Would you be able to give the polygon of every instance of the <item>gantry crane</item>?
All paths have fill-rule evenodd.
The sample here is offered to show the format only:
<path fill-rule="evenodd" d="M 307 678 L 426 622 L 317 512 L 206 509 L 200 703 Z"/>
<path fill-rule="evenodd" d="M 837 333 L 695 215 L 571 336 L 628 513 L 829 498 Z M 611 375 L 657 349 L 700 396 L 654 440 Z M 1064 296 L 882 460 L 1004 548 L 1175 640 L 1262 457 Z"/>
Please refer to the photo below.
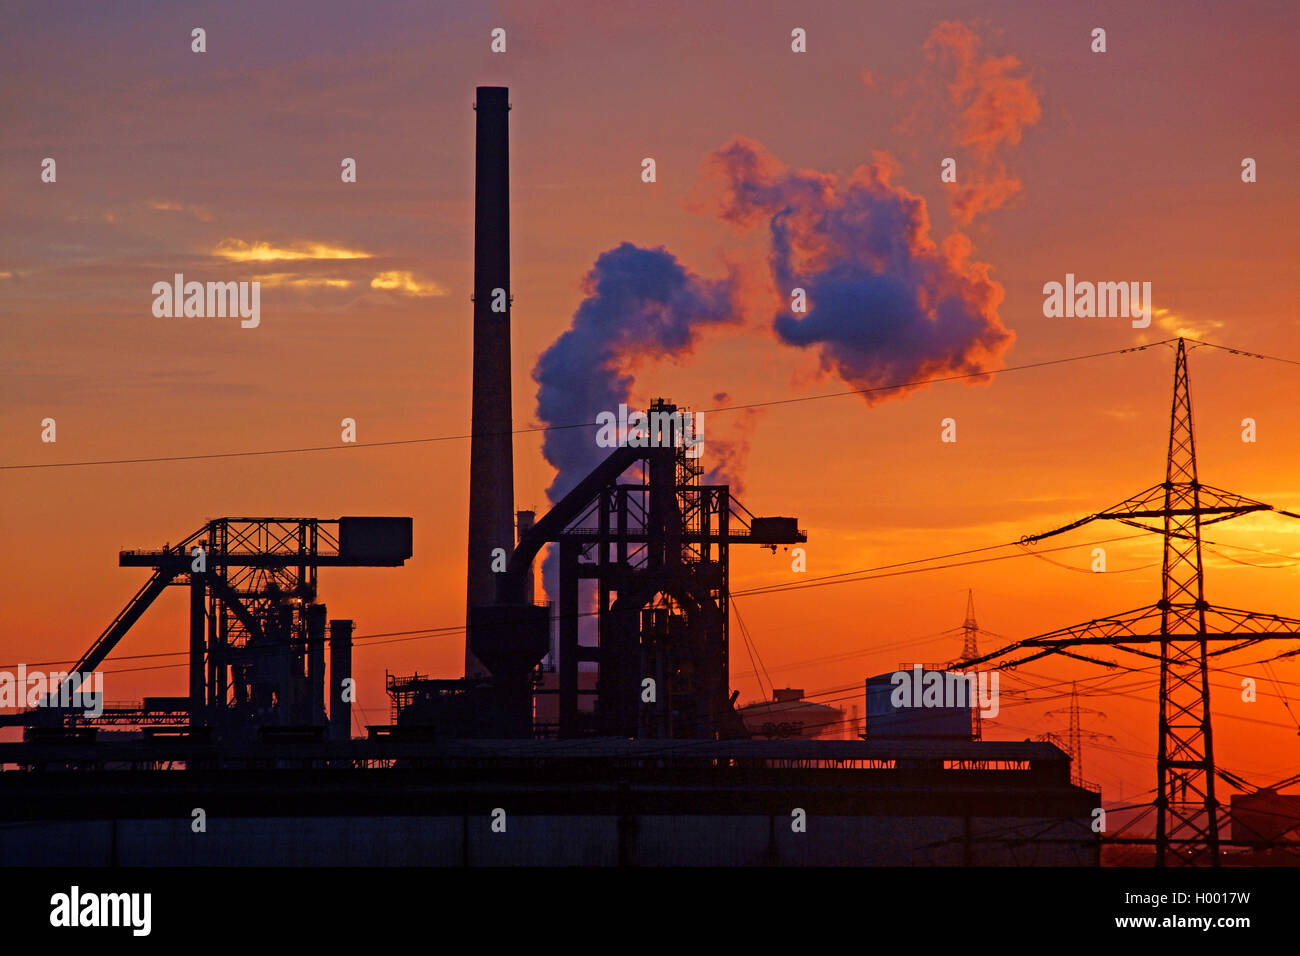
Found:
<path fill-rule="evenodd" d="M 188 694 L 184 697 L 147 697 L 140 707 L 109 707 L 93 718 L 76 709 L 40 708 L 11 716 L 10 722 L 34 726 L 136 725 L 151 733 L 182 727 L 193 733 L 203 729 L 228 737 L 245 736 L 269 725 L 323 728 L 326 722 L 325 667 L 326 607 L 315 602 L 319 567 L 401 566 L 412 553 L 411 518 L 345 517 L 337 519 L 228 517 L 211 520 L 177 543 L 154 550 L 124 550 L 119 555 L 119 566 L 151 568 L 153 573 L 77 663 L 68 681 L 95 671 L 154 602 L 170 585 L 189 588 Z M 328 719 L 333 736 L 348 736 L 351 695 L 342 695 L 342 683 L 351 672 L 351 620 L 330 621 L 331 697 Z"/>

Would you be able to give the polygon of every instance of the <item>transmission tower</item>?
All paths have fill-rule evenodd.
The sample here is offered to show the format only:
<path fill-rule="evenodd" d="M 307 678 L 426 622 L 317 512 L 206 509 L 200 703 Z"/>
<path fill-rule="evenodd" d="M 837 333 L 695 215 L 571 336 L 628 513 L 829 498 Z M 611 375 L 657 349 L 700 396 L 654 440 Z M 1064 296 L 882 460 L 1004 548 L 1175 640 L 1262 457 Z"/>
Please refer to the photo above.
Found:
<path fill-rule="evenodd" d="M 973 589 L 968 589 L 968 597 L 966 614 L 963 623 L 963 643 L 962 660 L 971 660 L 978 656 L 977 638 L 979 629 L 975 616 L 973 597 Z"/>
<path fill-rule="evenodd" d="M 1066 708 L 1047 711 L 1045 716 L 1064 714 L 1069 718 L 1065 748 L 1070 756 L 1072 769 L 1072 782 L 1077 786 L 1084 786 L 1082 751 L 1082 738 L 1086 736 L 1092 739 L 1109 738 L 1109 735 L 1083 730 L 1081 724 L 1081 715 L 1087 713 L 1102 717 L 1106 716 L 1103 712 L 1080 707 L 1077 682 L 1071 682 L 1070 705 Z"/>
<path fill-rule="evenodd" d="M 963 637 L 963 649 L 960 657 L 946 665 L 947 670 L 965 670 L 968 662 L 978 657 L 978 635 L 980 631 L 975 615 L 973 596 L 973 589 L 968 589 L 968 597 L 965 617 L 960 629 Z M 976 740 L 982 739 L 982 717 L 979 707 L 972 707 L 972 722 L 971 726 L 972 738 Z"/>
<path fill-rule="evenodd" d="M 1098 520 L 1112 520 L 1163 535 L 1162 590 L 1158 603 L 1043 634 L 966 663 L 973 665 L 1014 652 L 1016 658 L 999 666 L 1012 667 L 1055 653 L 1111 668 L 1117 665 L 1067 648 L 1090 645 L 1109 646 L 1160 663 L 1156 806 L 1157 812 L 1156 865 L 1219 864 L 1219 806 L 1214 787 L 1216 777 L 1209 700 L 1208 659 L 1266 640 L 1300 638 L 1300 619 L 1209 605 L 1204 598 L 1201 527 L 1254 512 L 1271 511 L 1298 519 L 1299 515 L 1201 483 L 1198 476 L 1185 341 L 1178 339 L 1165 481 L 1118 504 L 1052 531 L 1022 539 L 1030 544 Z M 1138 645 L 1159 645 L 1159 654 Z M 1209 651 L 1209 643 L 1226 644 Z"/>

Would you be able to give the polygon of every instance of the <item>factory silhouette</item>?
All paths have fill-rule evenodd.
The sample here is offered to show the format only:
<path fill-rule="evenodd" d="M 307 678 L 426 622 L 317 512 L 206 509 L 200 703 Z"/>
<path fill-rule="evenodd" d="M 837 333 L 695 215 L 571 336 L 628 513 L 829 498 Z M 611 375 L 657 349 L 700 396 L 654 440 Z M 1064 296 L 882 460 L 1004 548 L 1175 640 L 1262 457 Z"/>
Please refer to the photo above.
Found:
<path fill-rule="evenodd" d="M 316 586 L 321 567 L 401 567 L 413 554 L 411 517 L 217 517 L 163 549 L 121 551 L 119 563 L 151 575 L 69 673 L 93 674 L 169 586 L 189 589 L 188 694 L 106 703 L 95 717 L 52 698 L 0 721 L 24 726 L 23 741 L 1 744 L 0 803 L 9 827 L 0 829 L 0 856 L 16 865 L 728 865 L 1096 866 L 1101 861 L 1100 794 L 1071 770 L 1078 734 L 1067 752 L 1050 741 L 984 741 L 977 706 L 900 707 L 890 701 L 888 674 L 865 680 L 865 733 L 839 709 L 807 700 L 797 688 L 773 688 L 773 700 L 740 708 L 730 680 L 730 547 L 782 548 L 808 541 L 795 516 L 751 513 L 726 484 L 710 484 L 687 436 L 670 433 L 688 411 L 663 398 L 646 409 L 648 419 L 669 422 L 667 440 L 620 444 L 541 515 L 515 508 L 513 459 L 508 98 L 505 87 L 477 89 L 473 329 L 473 381 L 464 676 L 388 675 L 391 720 L 353 738 L 352 621 L 330 617 Z M 1186 667 L 1205 677 L 1205 615 L 1199 554 L 1177 544 L 1198 533 L 1200 508 L 1183 345 L 1179 342 L 1173 429 L 1179 437 L 1163 492 L 1101 517 L 1182 517 L 1166 535 L 1176 554 L 1153 633 L 1178 680 L 1177 713 L 1202 715 L 1202 730 L 1173 729 L 1174 753 L 1161 752 L 1161 792 L 1182 785 L 1181 801 L 1159 803 L 1162 862 L 1217 863 L 1219 850 L 1207 690 L 1198 700 Z M 978 655 L 971 603 L 962 656 L 948 664 L 899 664 L 921 675 L 962 673 L 1005 652 Z M 541 604 L 534 593 L 539 557 L 547 547 L 558 559 L 554 592 Z M 1267 508 L 1234 495 L 1214 501 L 1220 516 Z M 222 825 L 206 833 L 191 826 L 195 806 Z M 1051 640 L 1011 649 L 1050 652 Z M 1270 636 L 1295 635 L 1290 622 Z"/>

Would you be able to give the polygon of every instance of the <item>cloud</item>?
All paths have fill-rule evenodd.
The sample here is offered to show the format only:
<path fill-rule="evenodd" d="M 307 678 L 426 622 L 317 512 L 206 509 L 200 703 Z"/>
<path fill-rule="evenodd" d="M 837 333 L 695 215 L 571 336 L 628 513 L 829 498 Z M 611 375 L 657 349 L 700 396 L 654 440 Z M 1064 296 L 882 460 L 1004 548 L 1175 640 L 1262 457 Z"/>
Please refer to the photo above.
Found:
<path fill-rule="evenodd" d="M 212 250 L 211 255 L 238 262 L 321 259 L 361 259 L 372 258 L 371 254 L 316 242 L 301 242 L 280 246 L 267 242 L 249 242 L 239 239 L 224 239 Z"/>
<path fill-rule="evenodd" d="M 1224 327 L 1224 322 L 1206 318 L 1190 318 L 1163 308 L 1154 308 L 1152 313 L 1156 326 L 1165 330 L 1177 337 L 1200 339 L 1212 334 Z"/>
<path fill-rule="evenodd" d="M 206 207 L 162 200 L 150 200 L 145 202 L 147 208 L 157 211 L 183 212 L 202 222 L 210 222 L 214 220 L 211 213 Z"/>
<path fill-rule="evenodd" d="M 1008 172 L 1003 153 L 1019 144 L 1025 129 L 1036 124 L 1042 116 L 1039 98 L 1028 77 L 1021 72 L 1021 63 L 1015 56 L 987 57 L 980 55 L 981 40 L 968 26 L 956 21 L 944 21 L 936 26 L 922 46 L 930 66 L 948 76 L 947 91 L 951 105 L 957 110 L 953 129 L 957 144 L 971 151 L 970 161 L 959 165 L 958 182 L 949 186 L 951 211 L 957 223 L 969 223 L 976 215 L 1003 206 L 1022 187 L 1019 179 Z"/>
<path fill-rule="evenodd" d="M 421 297 L 444 296 L 448 294 L 447 290 L 436 282 L 417 279 L 410 271 L 386 271 L 378 274 L 370 281 L 370 288 L 394 291 Z"/>
<path fill-rule="evenodd" d="M 294 273 L 274 273 L 270 274 L 256 275 L 253 278 L 264 286 L 271 287 L 281 286 L 300 289 L 319 288 L 344 289 L 349 288 L 352 284 L 351 280 L 329 277 L 321 277 L 311 276 Z"/>
<path fill-rule="evenodd" d="M 704 193 L 711 187 L 716 215 L 742 231 L 767 226 L 771 277 L 784 306 L 773 317 L 773 328 L 783 344 L 818 350 L 822 367 L 858 389 L 869 389 L 946 374 L 986 372 L 1015 339 L 996 314 L 1005 292 L 990 276 L 989 265 L 972 261 L 970 240 L 959 232 L 933 241 L 925 200 L 891 183 L 896 164 L 886 155 L 878 154 L 844 181 L 824 172 L 790 169 L 755 142 L 740 137 L 710 155 L 704 167 Z M 806 313 L 790 312 L 792 291 L 804 288 L 808 301 Z M 911 388 L 864 395 L 868 404 L 907 393 Z"/>

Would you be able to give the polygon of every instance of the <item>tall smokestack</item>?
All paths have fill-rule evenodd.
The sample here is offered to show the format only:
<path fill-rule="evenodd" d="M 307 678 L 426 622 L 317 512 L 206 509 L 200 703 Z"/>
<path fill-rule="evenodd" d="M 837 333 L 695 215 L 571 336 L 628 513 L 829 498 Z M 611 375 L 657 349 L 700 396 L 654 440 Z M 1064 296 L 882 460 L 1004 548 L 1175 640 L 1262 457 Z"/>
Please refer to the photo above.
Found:
<path fill-rule="evenodd" d="M 511 385 L 508 132 L 508 89 L 503 87 L 478 87 L 476 108 L 475 249 L 473 351 L 473 380 L 467 585 L 467 630 L 470 608 L 496 603 L 496 576 L 492 569 L 492 550 L 502 548 L 508 556 L 515 544 L 514 521 Z M 466 676 L 487 676 L 487 669 L 470 650 L 467 635 Z"/>

